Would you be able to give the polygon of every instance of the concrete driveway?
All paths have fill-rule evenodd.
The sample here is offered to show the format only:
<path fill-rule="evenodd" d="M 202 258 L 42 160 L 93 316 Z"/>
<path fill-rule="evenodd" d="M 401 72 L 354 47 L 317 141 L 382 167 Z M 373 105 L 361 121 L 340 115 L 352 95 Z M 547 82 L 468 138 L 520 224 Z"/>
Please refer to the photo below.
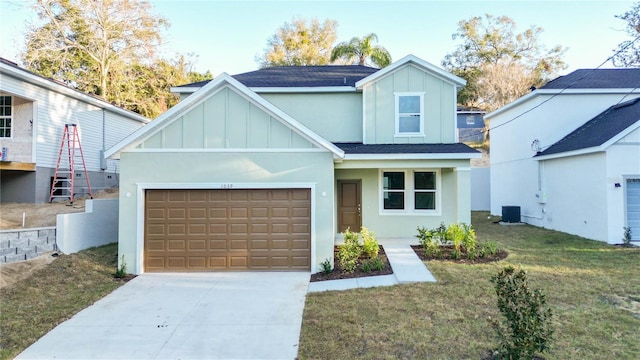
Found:
<path fill-rule="evenodd" d="M 303 309 L 309 281 L 309 272 L 237 272 L 232 273 L 162 274 L 146 274 L 139 276 L 54 329 L 19 355 L 17 359 L 296 359 Z"/>

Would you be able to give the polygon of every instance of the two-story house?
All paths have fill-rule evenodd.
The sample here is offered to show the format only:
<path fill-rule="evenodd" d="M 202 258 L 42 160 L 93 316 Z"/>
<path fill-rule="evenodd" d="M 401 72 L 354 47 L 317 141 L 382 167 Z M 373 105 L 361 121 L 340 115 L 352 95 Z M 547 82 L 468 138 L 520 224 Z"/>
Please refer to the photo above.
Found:
<path fill-rule="evenodd" d="M 383 69 L 355 66 L 273 67 L 232 76 L 223 74 L 210 81 L 174 88 L 184 97 L 180 103 L 109 150 L 105 154 L 121 160 L 119 251 L 133 272 L 237 270 L 299 270 L 317 272 L 322 261 L 333 258 L 335 236 L 348 228 L 356 232 L 365 225 L 380 238 L 413 238 L 418 226 L 436 227 L 441 223 L 470 222 L 470 158 L 479 157 L 478 152 L 456 141 L 456 94 L 465 81 L 414 56 L 408 56 Z"/>
<path fill-rule="evenodd" d="M 491 123 L 491 213 L 499 215 L 503 206 L 520 206 L 521 220 L 527 223 L 614 244 L 622 242 L 625 227 L 631 228 L 633 241 L 640 241 L 640 68 L 622 69 L 580 69 L 554 80 L 509 104 L 486 115 L 485 119 Z"/>
<path fill-rule="evenodd" d="M 111 104 L 99 98 L 85 94 L 54 80 L 40 76 L 24 69 L 10 61 L 0 58 L 0 146 L 2 150 L 0 161 L 0 202 L 11 202 L 43 203 L 49 201 L 52 184 L 60 152 L 65 124 L 75 124 L 83 151 L 87 173 L 77 171 L 73 176 L 80 178 L 78 183 L 88 187 L 84 175 L 89 175 L 89 183 L 95 188 L 118 187 L 119 162 L 111 159 L 105 160 L 104 151 L 135 130 L 147 123 L 149 119 Z M 68 174 L 60 177 L 67 178 Z M 76 169 L 81 168 L 79 163 Z"/>

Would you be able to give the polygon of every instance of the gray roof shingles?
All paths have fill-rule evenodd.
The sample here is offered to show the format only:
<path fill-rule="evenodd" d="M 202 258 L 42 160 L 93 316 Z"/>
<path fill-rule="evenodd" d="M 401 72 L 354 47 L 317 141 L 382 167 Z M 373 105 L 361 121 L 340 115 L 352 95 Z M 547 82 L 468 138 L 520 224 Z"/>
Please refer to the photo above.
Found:
<path fill-rule="evenodd" d="M 325 66 L 291 66 L 271 67 L 249 72 L 233 75 L 232 77 L 247 87 L 334 87 L 347 86 L 354 87 L 356 82 L 378 71 L 380 69 L 356 65 L 327 65 Z M 209 80 L 184 85 L 177 87 L 202 87 L 207 84 Z"/>
<path fill-rule="evenodd" d="M 538 153 L 536 156 L 542 156 L 584 149 L 602 145 L 624 130 L 640 120 L 640 97 L 632 100 L 612 106 L 572 132 L 562 139 L 543 151 Z"/>
<path fill-rule="evenodd" d="M 630 89 L 640 87 L 640 68 L 621 68 L 617 69 L 581 69 L 574 71 L 567 75 L 558 77 L 544 85 L 539 89 L 593 89 L 622 88 Z"/>
<path fill-rule="evenodd" d="M 435 154 L 444 154 L 465 153 L 474 154 L 479 152 L 463 143 L 429 144 L 373 144 L 351 143 L 341 143 L 339 142 L 334 144 L 345 152 L 345 154 L 418 154 L 422 153 Z"/>

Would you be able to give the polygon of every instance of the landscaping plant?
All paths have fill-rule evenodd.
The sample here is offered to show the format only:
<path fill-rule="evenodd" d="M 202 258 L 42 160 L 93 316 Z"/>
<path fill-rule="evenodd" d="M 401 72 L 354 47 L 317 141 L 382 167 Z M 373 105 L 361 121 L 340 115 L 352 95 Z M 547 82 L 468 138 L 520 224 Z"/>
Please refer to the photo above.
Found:
<path fill-rule="evenodd" d="M 366 227 L 362 227 L 360 234 L 362 238 L 363 242 L 363 250 L 366 255 L 371 259 L 378 258 L 378 255 L 380 247 L 378 241 L 374 238 L 374 233 L 369 231 Z"/>
<path fill-rule="evenodd" d="M 358 260 L 362 253 L 362 248 L 359 243 L 359 237 L 358 233 L 354 233 L 347 229 L 344 234 L 343 238 L 345 243 L 339 248 L 338 257 L 341 266 L 344 271 L 349 272 L 354 272 L 356 269 L 358 264 Z"/>
<path fill-rule="evenodd" d="M 624 231 L 623 236 L 623 246 L 626 247 L 631 247 L 631 228 L 629 227 L 623 227 Z"/>
<path fill-rule="evenodd" d="M 332 269 L 332 264 L 330 260 L 330 259 L 326 258 L 321 264 L 321 269 L 322 273 L 327 274 L 331 273 Z"/>
<path fill-rule="evenodd" d="M 495 359 L 532 359 L 536 353 L 548 351 L 553 333 L 551 325 L 552 312 L 546 305 L 546 297 L 540 290 L 531 288 L 528 283 L 526 273 L 522 270 L 516 271 L 514 267 L 508 265 L 496 275 L 491 277 L 491 282 L 495 284 L 495 289 L 498 300 L 498 307 L 504 318 L 502 322 L 489 319 L 497 333 L 500 343 L 494 354 Z"/>

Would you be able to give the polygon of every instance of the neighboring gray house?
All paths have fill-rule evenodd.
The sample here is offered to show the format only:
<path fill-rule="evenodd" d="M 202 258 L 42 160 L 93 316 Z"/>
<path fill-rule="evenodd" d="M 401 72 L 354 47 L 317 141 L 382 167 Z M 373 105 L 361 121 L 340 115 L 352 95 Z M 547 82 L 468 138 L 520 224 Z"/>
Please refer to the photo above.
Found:
<path fill-rule="evenodd" d="M 4 150 L 0 162 L 0 202 L 17 202 L 40 203 L 49 201 L 50 191 L 62 140 L 64 125 L 70 123 L 78 124 L 79 135 L 91 184 L 94 189 L 113 187 L 118 185 L 119 164 L 117 160 L 105 160 L 103 154 L 105 150 L 148 122 L 147 118 L 113 105 L 101 99 L 82 93 L 51 79 L 40 76 L 28 71 L 5 59 L 0 58 L 0 147 Z M 76 172 L 76 178 L 84 177 L 83 173 Z"/>
<path fill-rule="evenodd" d="M 621 243 L 625 227 L 631 227 L 633 241 L 640 241 L 640 68 L 627 69 L 581 69 L 554 80 L 511 103 L 485 116 L 491 123 L 491 213 L 500 216 L 502 206 L 520 206 L 523 222 L 610 243 Z"/>
<path fill-rule="evenodd" d="M 485 138 L 484 134 L 485 126 L 483 117 L 486 113 L 486 111 L 474 107 L 464 106 L 457 106 L 457 125 L 459 141 L 465 143 L 482 143 Z"/>
<path fill-rule="evenodd" d="M 419 226 L 435 227 L 442 223 L 470 222 L 470 159 L 481 156 L 478 152 L 457 141 L 456 122 L 456 94 L 466 81 L 414 56 L 408 56 L 383 69 L 354 66 L 313 66 L 268 68 L 233 76 L 223 74 L 210 81 L 175 88 L 184 100 L 107 151 L 107 155 L 121 160 L 119 250 L 132 272 L 255 270 L 319 271 L 322 261 L 333 258 L 335 237 L 347 228 L 356 231 L 365 225 L 380 238 L 400 238 L 410 242 Z"/>

